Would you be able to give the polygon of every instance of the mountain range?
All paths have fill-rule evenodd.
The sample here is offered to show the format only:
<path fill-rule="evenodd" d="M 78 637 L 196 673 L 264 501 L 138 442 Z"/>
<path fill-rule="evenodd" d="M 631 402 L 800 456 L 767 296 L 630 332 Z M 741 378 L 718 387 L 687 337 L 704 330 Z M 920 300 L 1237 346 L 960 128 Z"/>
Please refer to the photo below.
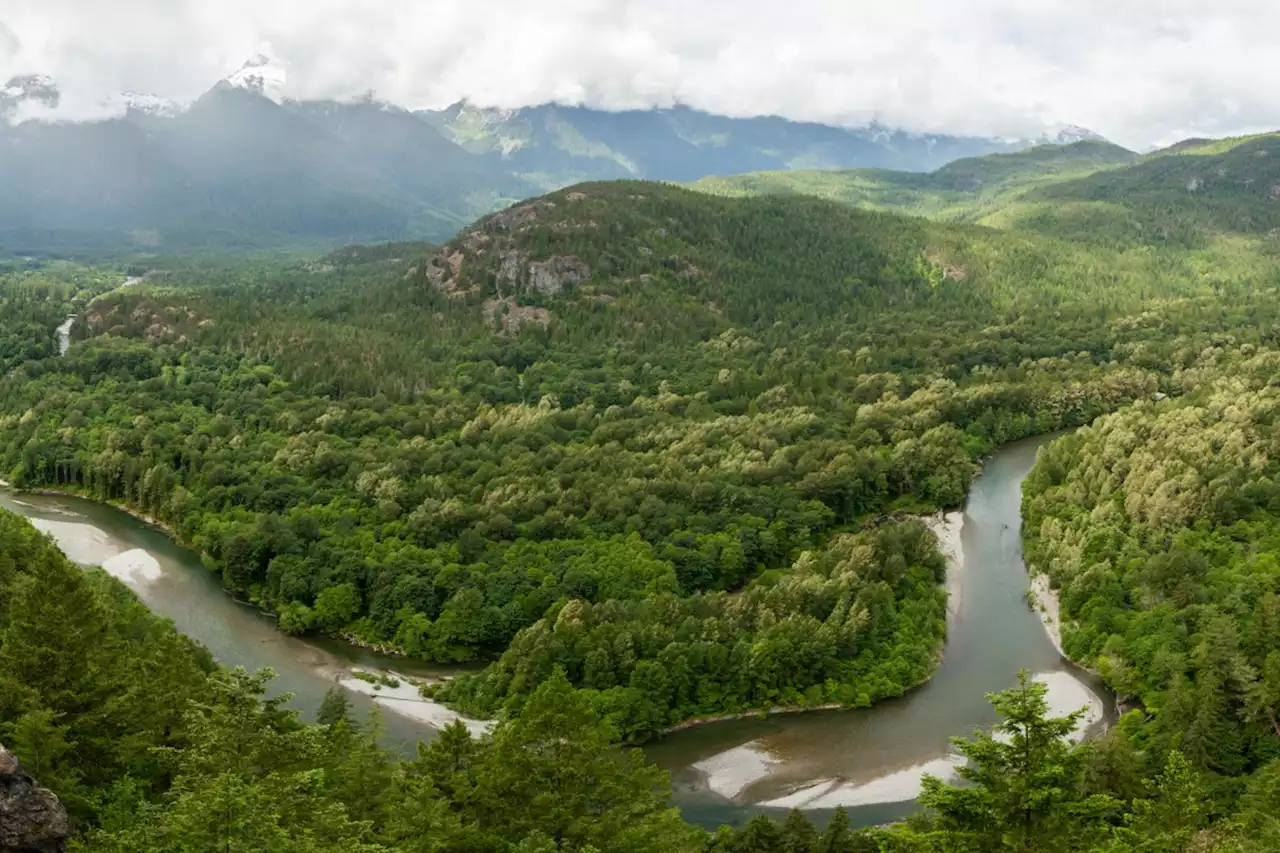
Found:
<path fill-rule="evenodd" d="M 369 98 L 352 102 L 292 100 L 284 96 L 286 71 L 267 57 L 255 57 L 190 105 L 132 92 L 113 98 L 118 116 L 91 122 L 59 121 L 57 83 L 39 74 L 12 78 L 0 91 L 0 186 L 0 248 L 17 251 L 101 248 L 240 246 L 447 238 L 472 219 L 516 200 L 585 180 L 637 178 L 680 182 L 760 170 L 880 168 L 926 172 L 962 157 L 1019 150 L 1043 142 L 1071 142 L 1096 135 L 1071 127 L 1052 139 L 1014 140 L 916 134 L 879 126 L 851 128 L 792 121 L 779 117 L 731 118 L 684 107 L 616 112 L 552 104 L 509 110 L 481 108 L 464 102 L 439 111 L 412 111 Z"/>

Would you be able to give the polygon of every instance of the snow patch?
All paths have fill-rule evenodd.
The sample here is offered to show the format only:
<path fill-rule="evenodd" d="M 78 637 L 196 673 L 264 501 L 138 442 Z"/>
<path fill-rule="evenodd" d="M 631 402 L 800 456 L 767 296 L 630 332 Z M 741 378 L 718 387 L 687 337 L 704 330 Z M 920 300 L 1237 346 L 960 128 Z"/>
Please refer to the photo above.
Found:
<path fill-rule="evenodd" d="M 160 565 L 154 556 L 142 549 L 134 549 L 102 560 L 102 568 L 114 577 L 132 586 L 138 586 L 151 583 L 160 579 L 163 574 Z"/>
<path fill-rule="evenodd" d="M 126 111 L 132 111 L 148 115 L 160 117 L 173 117 L 179 115 L 186 110 L 187 105 L 181 102 L 166 98 L 150 93 L 123 92 L 111 96 L 108 100 L 109 105 L 121 108 Z"/>
<path fill-rule="evenodd" d="M 708 788 L 723 797 L 732 800 L 753 784 L 769 776 L 776 765 L 782 763 L 765 750 L 759 742 L 752 741 L 693 764 L 693 768 L 705 775 Z"/>
<path fill-rule="evenodd" d="M 264 54 L 259 54 L 246 62 L 239 70 L 223 79 L 231 86 L 255 92 L 277 103 L 281 103 L 288 75 L 284 65 Z"/>
<path fill-rule="evenodd" d="M 389 711 L 426 724 L 437 729 L 442 729 L 459 719 L 473 736 L 488 734 L 494 727 L 494 722 L 468 718 L 439 703 L 422 696 L 417 684 L 396 673 L 387 673 L 401 682 L 396 688 L 373 684 L 355 677 L 342 678 L 339 683 L 348 690 L 370 696 L 374 702 Z"/>

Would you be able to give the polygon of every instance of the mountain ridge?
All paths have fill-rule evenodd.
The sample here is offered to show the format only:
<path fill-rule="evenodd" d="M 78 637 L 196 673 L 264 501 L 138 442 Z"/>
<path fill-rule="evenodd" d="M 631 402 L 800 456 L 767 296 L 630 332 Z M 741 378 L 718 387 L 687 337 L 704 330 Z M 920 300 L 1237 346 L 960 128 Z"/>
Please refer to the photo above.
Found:
<path fill-rule="evenodd" d="M 260 54 L 186 106 L 137 92 L 118 96 L 123 115 L 94 122 L 49 121 L 60 98 L 56 82 L 40 75 L 13 79 L 0 92 L 0 115 L 23 121 L 0 122 L 0 139 L 9 153 L 0 164 L 0 248 L 26 253 L 106 246 L 126 250 L 204 246 L 265 246 L 447 238 L 473 219 L 524 198 L 585 181 L 634 179 L 680 182 L 767 168 L 878 166 L 910 170 L 931 169 L 968 154 L 1016 150 L 1021 142 L 903 132 L 880 126 L 853 129 L 777 117 L 731 118 L 686 107 L 616 112 L 551 104 L 513 110 L 487 110 L 460 103 L 442 111 L 409 111 L 368 96 L 351 101 L 292 100 L 284 95 L 289 73 L 283 63 Z"/>

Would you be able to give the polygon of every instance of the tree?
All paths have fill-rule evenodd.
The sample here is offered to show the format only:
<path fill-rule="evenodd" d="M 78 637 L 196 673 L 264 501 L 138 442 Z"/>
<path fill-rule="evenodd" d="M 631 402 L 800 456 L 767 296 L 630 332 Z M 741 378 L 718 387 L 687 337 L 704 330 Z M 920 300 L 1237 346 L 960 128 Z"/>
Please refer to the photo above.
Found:
<path fill-rule="evenodd" d="M 1129 844 L 1134 850 L 1162 853 L 1181 853 L 1191 849 L 1205 809 L 1205 789 L 1193 767 L 1181 751 L 1171 750 L 1167 757 L 1165 768 L 1153 783 L 1154 798 L 1134 800 L 1130 814 L 1126 815 L 1126 828 L 1120 834 L 1120 842 Z"/>
<path fill-rule="evenodd" d="M 782 853 L 819 853 L 819 836 L 817 830 L 804 814 L 798 809 L 792 809 L 789 813 L 782 826 L 782 838 L 781 849 Z"/>
<path fill-rule="evenodd" d="M 324 725 L 332 725 L 340 722 L 351 723 L 350 714 L 350 703 L 345 690 L 336 685 L 327 689 L 317 713 L 317 723 Z"/>
<path fill-rule="evenodd" d="M 1000 717 L 993 733 L 979 732 L 970 740 L 955 739 L 956 749 L 970 761 L 957 771 L 969 786 L 948 786 L 935 777 L 925 777 L 920 803 L 937 814 L 937 834 L 958 849 L 1036 853 L 1084 850 L 1106 833 L 1103 819 L 1115 809 L 1115 801 L 1105 794 L 1087 794 L 1084 781 L 1088 750 L 1073 747 L 1068 739 L 1082 712 L 1059 718 L 1049 718 L 1045 685 L 1034 682 L 1024 670 L 1014 688 L 988 696 Z"/>

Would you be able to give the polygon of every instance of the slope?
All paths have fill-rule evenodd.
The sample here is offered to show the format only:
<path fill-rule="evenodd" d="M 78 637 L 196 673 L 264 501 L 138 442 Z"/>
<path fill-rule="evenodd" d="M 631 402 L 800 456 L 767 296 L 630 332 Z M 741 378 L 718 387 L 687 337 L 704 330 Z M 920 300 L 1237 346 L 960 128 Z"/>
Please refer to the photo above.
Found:
<path fill-rule="evenodd" d="M 689 181 L 708 175 L 725 175 L 764 169 L 882 167 L 915 170 L 934 168 L 959 157 L 1020 148 L 1023 144 L 976 138 L 915 134 L 878 127 L 851 129 L 772 117 L 730 118 L 685 107 L 611 112 L 581 107 L 547 104 L 513 110 L 484 109 L 462 102 L 441 111 L 421 113 L 463 148 L 506 164 L 513 172 L 550 190 L 578 181 L 620 178 Z"/>
<path fill-rule="evenodd" d="M 1194 140 L 1148 155 L 1129 167 L 1105 171 L 1035 190 L 989 218 L 991 224 L 1120 245 L 1153 244 L 1192 248 L 1208 246 L 1225 235 L 1267 239 L 1280 225 L 1280 134 L 1265 134 L 1251 137 L 1213 141 Z"/>
<path fill-rule="evenodd" d="M 690 185 L 693 189 L 717 195 L 736 196 L 790 193 L 809 195 L 867 209 L 890 210 L 948 220 L 974 220 L 1011 199 L 1039 186 L 1134 162 L 1138 155 L 1104 141 L 1083 141 L 1061 146 L 1045 145 L 1016 152 L 958 159 L 930 173 L 923 174 L 879 169 L 860 169 L 828 172 L 806 171 L 761 172 L 721 178 L 705 178 Z"/>
<path fill-rule="evenodd" d="M 82 124 L 29 122 L 0 129 L 6 151 L 0 169 L 6 192 L 0 200 L 0 240 L 11 250 L 59 248 L 177 248 L 197 246 L 266 246 L 294 243 L 331 243 L 412 237 L 442 239 L 475 216 L 530 188 L 460 149 L 413 115 L 368 104 L 278 104 L 257 93 L 221 83 L 186 110 L 172 116 L 131 112 L 122 119 Z"/>

